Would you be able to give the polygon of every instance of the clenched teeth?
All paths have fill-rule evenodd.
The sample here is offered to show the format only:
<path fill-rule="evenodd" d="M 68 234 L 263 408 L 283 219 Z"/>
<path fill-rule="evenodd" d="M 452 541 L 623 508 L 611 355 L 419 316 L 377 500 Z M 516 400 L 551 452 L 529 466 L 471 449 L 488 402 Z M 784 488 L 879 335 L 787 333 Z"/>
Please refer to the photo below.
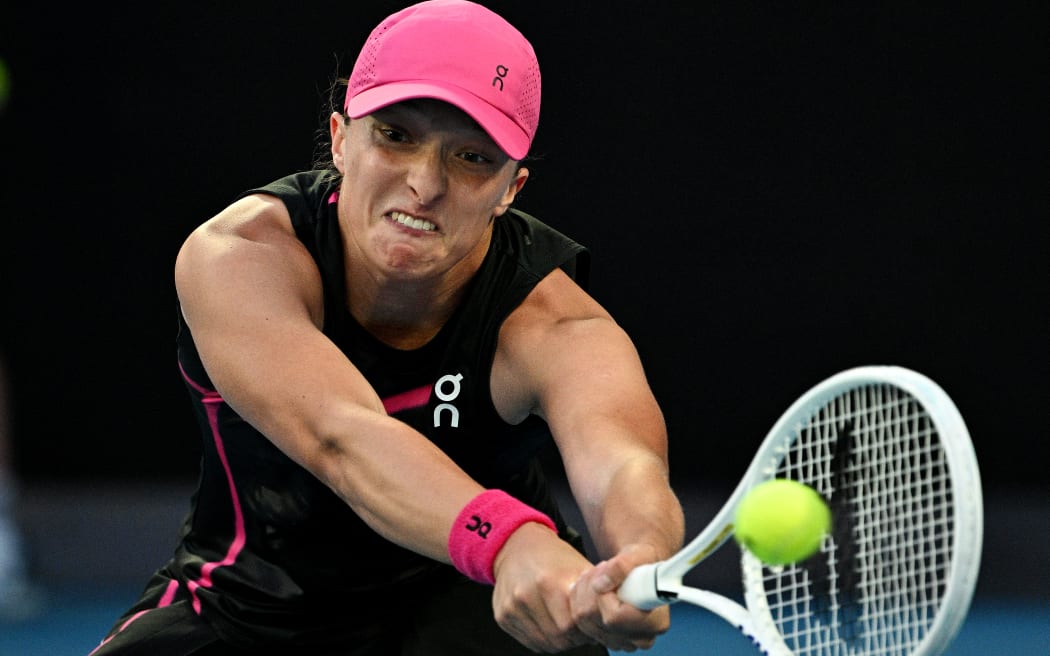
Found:
<path fill-rule="evenodd" d="M 410 215 L 400 212 L 392 212 L 390 215 L 393 220 L 398 223 L 417 230 L 428 231 L 432 231 L 436 230 L 436 225 L 428 221 L 416 218 Z"/>

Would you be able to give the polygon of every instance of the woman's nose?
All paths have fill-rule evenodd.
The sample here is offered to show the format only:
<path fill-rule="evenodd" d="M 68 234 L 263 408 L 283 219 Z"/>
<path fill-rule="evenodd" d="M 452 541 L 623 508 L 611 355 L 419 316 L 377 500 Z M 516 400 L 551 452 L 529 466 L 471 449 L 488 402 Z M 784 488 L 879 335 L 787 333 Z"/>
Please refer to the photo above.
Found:
<path fill-rule="evenodd" d="M 447 172 L 445 168 L 443 156 L 437 147 L 422 149 L 412 161 L 408 174 L 407 181 L 420 203 L 425 205 L 429 205 L 444 195 L 447 189 Z"/>

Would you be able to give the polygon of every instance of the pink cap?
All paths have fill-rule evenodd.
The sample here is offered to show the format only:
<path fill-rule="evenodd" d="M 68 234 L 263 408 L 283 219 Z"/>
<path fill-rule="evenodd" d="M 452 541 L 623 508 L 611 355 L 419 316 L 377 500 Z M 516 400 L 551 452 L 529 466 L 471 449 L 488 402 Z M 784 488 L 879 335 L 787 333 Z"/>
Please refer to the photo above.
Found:
<path fill-rule="evenodd" d="M 348 117 L 358 118 L 394 103 L 415 98 L 434 98 L 453 104 L 471 116 L 512 159 L 520 160 L 527 155 L 538 125 L 540 104 L 540 71 L 532 46 L 519 31 L 498 15 L 481 5 L 465 0 L 428 0 L 408 7 L 388 17 L 373 30 L 357 59 L 348 84 L 345 107 Z"/>

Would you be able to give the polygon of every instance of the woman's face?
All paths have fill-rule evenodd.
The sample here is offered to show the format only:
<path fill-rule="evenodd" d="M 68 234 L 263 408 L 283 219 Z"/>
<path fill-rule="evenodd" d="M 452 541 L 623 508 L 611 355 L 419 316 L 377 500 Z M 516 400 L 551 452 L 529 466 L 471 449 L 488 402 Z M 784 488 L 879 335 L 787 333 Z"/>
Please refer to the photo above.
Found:
<path fill-rule="evenodd" d="M 461 267 L 479 266 L 488 248 L 493 219 L 504 213 L 528 178 L 528 170 L 509 158 L 468 114 L 449 104 L 434 100 L 413 100 L 393 105 L 349 122 L 336 112 L 331 119 L 333 160 L 343 177 L 340 190 L 340 221 L 349 246 L 382 276 L 399 279 L 415 279 L 444 275 Z"/>

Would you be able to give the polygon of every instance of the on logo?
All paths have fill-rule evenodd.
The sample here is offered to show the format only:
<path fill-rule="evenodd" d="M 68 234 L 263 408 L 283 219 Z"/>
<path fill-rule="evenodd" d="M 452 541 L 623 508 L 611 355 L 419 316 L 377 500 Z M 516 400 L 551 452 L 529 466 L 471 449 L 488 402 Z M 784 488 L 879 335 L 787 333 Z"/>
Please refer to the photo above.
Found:
<path fill-rule="evenodd" d="M 435 407 L 433 415 L 434 427 L 441 427 L 441 415 L 443 411 L 447 411 L 451 415 L 450 423 L 452 427 L 458 427 L 459 423 L 459 410 L 450 402 L 455 400 L 459 395 L 461 391 L 461 382 L 463 378 L 463 374 L 456 374 L 454 375 L 446 374 L 439 379 L 435 385 L 435 394 L 443 402 Z M 450 391 L 445 391 L 446 384 L 451 387 Z"/>
<path fill-rule="evenodd" d="M 491 523 L 482 521 L 480 517 L 476 515 L 471 515 L 471 523 L 469 523 L 464 527 L 469 530 L 477 533 L 481 538 L 486 539 L 489 532 L 491 531 L 492 527 Z"/>
<path fill-rule="evenodd" d="M 492 79 L 492 86 L 497 87 L 502 92 L 504 88 L 504 80 L 510 71 L 505 65 L 497 65 L 496 70 L 497 75 Z"/>

